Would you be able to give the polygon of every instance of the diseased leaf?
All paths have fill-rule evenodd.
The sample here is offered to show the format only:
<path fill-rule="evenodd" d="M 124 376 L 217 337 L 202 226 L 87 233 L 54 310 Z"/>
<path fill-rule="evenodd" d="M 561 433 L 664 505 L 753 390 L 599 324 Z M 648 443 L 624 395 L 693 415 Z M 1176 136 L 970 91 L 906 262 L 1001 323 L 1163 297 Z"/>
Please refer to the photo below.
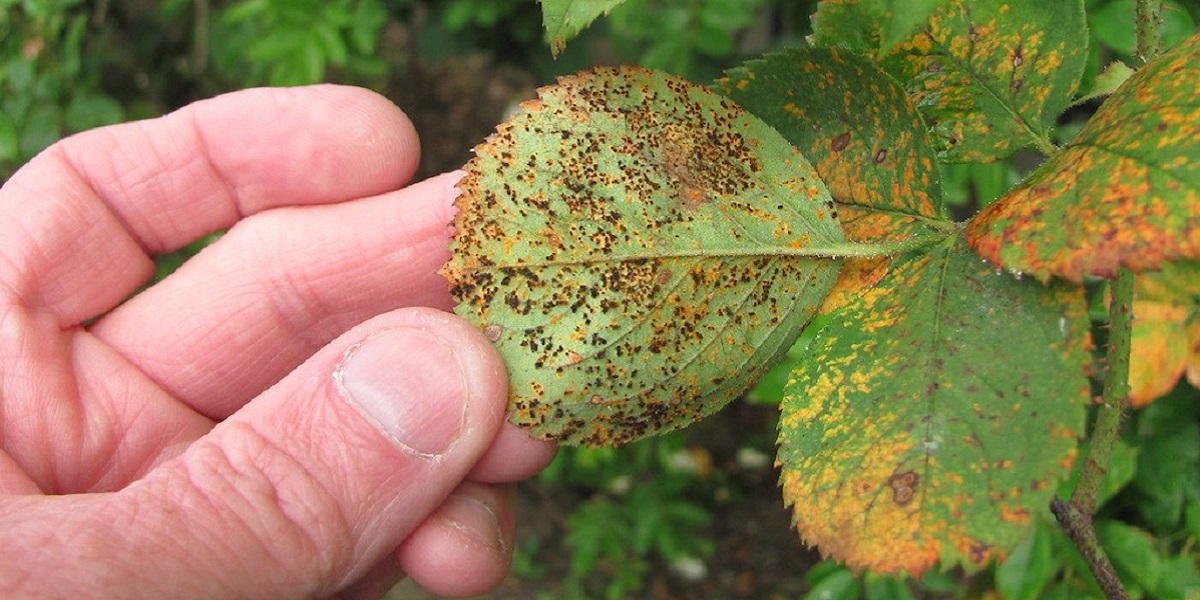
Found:
<path fill-rule="evenodd" d="M 940 219 L 941 203 L 935 155 L 922 121 L 901 87 L 872 61 L 836 48 L 796 48 L 749 62 L 733 70 L 715 84 L 718 89 L 781 133 L 810 159 L 837 205 L 838 215 L 848 239 L 861 242 L 903 242 L 923 238 L 936 239 L 947 235 L 954 225 Z M 821 313 L 835 310 L 874 284 L 886 273 L 891 257 L 849 258 Z"/>
<path fill-rule="evenodd" d="M 729 100 L 682 79 L 640 68 L 604 69 L 561 79 L 478 147 L 462 182 L 450 262 L 445 268 L 461 316 L 480 325 L 503 355 L 511 378 L 510 419 L 537 434 L 573 444 L 617 444 L 687 424 L 714 411 L 744 391 L 789 348 L 835 281 L 841 262 L 828 258 L 846 245 L 826 191 L 806 159 L 779 134 Z"/>
<path fill-rule="evenodd" d="M 881 30 L 880 49 L 889 49 L 906 40 L 911 39 L 935 12 L 949 4 L 951 0 L 885 0 L 888 8 L 885 18 L 881 23 Z"/>
<path fill-rule="evenodd" d="M 1065 284 L 1049 286 L 999 273 L 980 261 L 957 235 L 935 249 L 894 268 L 880 283 L 831 319 L 789 381 L 782 406 L 779 457 L 784 495 L 803 539 L 855 569 L 919 575 L 937 562 L 974 569 L 1008 552 L 1023 539 L 1056 490 L 1055 482 L 1070 472 L 1088 401 L 1089 323 L 1081 286 Z"/>
<path fill-rule="evenodd" d="M 1137 279 L 1129 373 L 1130 399 L 1133 406 L 1139 408 L 1172 390 L 1185 371 L 1190 381 L 1200 381 L 1200 323 L 1200 262 L 1165 263 L 1161 272 L 1140 274 Z"/>
<path fill-rule="evenodd" d="M 1054 275 L 1078 282 L 1086 275 L 1112 277 L 1122 264 L 1136 271 L 1158 268 L 1161 262 L 1200 257 L 1200 86 L 1200 36 L 1196 36 L 1143 67 L 1103 104 L 1070 145 L 1028 177 L 1027 181 L 973 218 L 968 228 L 970 244 L 984 258 L 1007 269 L 1032 274 L 1044 280 Z"/>
<path fill-rule="evenodd" d="M 552 53 L 556 55 L 564 50 L 567 42 L 574 38 L 585 28 L 602 15 L 606 15 L 615 7 L 621 4 L 626 0 L 537 0 L 542 4 L 543 16 L 543 24 L 546 34 L 546 40 L 551 46 Z"/>
<path fill-rule="evenodd" d="M 888 14 L 888 0 L 823 0 L 817 5 L 817 10 L 811 17 L 812 33 L 807 40 L 814 46 L 821 46 L 842 48 L 856 54 L 876 58 L 884 49 L 882 45 L 882 30 Z"/>
<path fill-rule="evenodd" d="M 904 84 L 934 133 L 934 140 L 941 157 L 946 161 L 983 162 L 1004 158 L 1022 146 L 1034 145 L 1046 153 L 1052 148 L 1048 133 L 1060 113 L 1069 105 L 1086 63 L 1088 39 L 1082 0 L 1051 2 L 1040 0 L 1009 0 L 1002 2 L 975 2 L 968 0 L 953 0 L 935 7 L 926 20 L 914 29 L 906 25 L 901 28 L 912 32 L 906 39 L 892 42 L 898 12 L 891 8 L 892 0 L 825 0 L 814 17 L 814 44 L 847 47 L 875 58 Z M 855 27 L 862 29 L 867 22 L 865 33 L 850 34 Z"/>
<path fill-rule="evenodd" d="M 1136 324 L 1132 334 L 1129 381 L 1130 391 L 1130 401 L 1133 407 L 1140 408 L 1172 390 L 1185 369 L 1192 350 L 1186 327 L 1191 307 L 1161 301 L 1142 301 L 1135 304 Z"/>
<path fill-rule="evenodd" d="M 887 52 L 897 44 L 911 38 L 929 19 L 932 14 L 953 0 L 826 0 L 818 5 L 818 12 L 812 16 L 814 42 L 820 45 L 837 46 L 869 56 Z"/>

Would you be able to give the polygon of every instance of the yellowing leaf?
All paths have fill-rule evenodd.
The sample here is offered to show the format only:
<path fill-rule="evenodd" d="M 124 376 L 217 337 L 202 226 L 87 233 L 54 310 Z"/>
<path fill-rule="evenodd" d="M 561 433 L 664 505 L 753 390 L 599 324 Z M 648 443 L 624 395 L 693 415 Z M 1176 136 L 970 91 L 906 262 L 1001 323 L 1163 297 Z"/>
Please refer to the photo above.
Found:
<path fill-rule="evenodd" d="M 1167 263 L 1161 272 L 1138 275 L 1135 300 L 1129 375 L 1130 399 L 1133 406 L 1140 408 L 1170 391 L 1185 372 L 1194 384 L 1198 379 L 1200 363 L 1200 262 Z"/>
<path fill-rule="evenodd" d="M 957 235 L 930 252 L 895 267 L 881 282 L 837 314 L 813 342 L 789 381 L 781 408 L 779 461 L 784 495 L 804 540 L 854 569 L 918 575 L 938 563 L 974 570 L 1012 550 L 1047 509 L 1058 480 L 1070 472 L 1088 401 L 1089 325 L 1081 287 L 1067 284 L 1049 286 L 999 273 L 981 262 Z"/>
<path fill-rule="evenodd" d="M 877 59 L 885 69 L 903 83 L 932 130 L 938 151 L 946 161 L 985 162 L 1005 157 L 1024 145 L 1036 145 L 1045 153 L 1052 147 L 1047 133 L 1070 102 L 1087 59 L 1087 33 L 1082 0 L 1043 1 L 1039 0 L 920 2 L 901 11 L 894 0 L 828 0 L 821 3 L 813 19 L 815 45 L 848 47 Z"/>
<path fill-rule="evenodd" d="M 1131 404 L 1136 408 L 1140 408 L 1170 391 L 1175 385 L 1184 371 L 1191 352 L 1186 325 L 1190 312 L 1188 307 L 1162 302 L 1142 301 L 1135 304 L 1136 324 L 1132 332 L 1129 383 Z"/>
<path fill-rule="evenodd" d="M 680 78 L 640 68 L 602 69 L 559 80 L 479 146 L 463 180 L 450 262 L 445 268 L 461 316 L 478 324 L 497 345 L 511 376 L 510 419 L 535 434 L 573 444 L 617 444 L 687 424 L 714 411 L 744 391 L 790 347 L 835 280 L 841 263 L 830 257 L 846 246 L 827 192 L 806 159 L 779 134 L 729 100 Z"/>
<path fill-rule="evenodd" d="M 981 212 L 969 225 L 968 234 L 972 248 L 988 260 L 1010 270 L 1032 274 L 1042 279 L 1056 276 L 1079 282 L 1086 275 L 1112 277 L 1122 264 L 1136 271 L 1155 269 L 1165 261 L 1200 258 L 1200 85 L 1200 36 L 1195 36 L 1141 69 L 1102 105 L 1069 147 L 1041 166 L 1025 183 Z"/>
<path fill-rule="evenodd" d="M 937 179 L 936 158 L 923 123 L 900 85 L 870 60 L 835 48 L 794 48 L 747 63 L 729 72 L 715 87 L 779 131 L 811 161 L 833 197 L 847 238 L 859 242 L 900 242 L 945 237 L 955 226 L 941 219 L 940 189 Z M 839 280 L 820 312 L 832 312 L 877 282 L 887 271 L 891 257 L 848 258 Z"/>

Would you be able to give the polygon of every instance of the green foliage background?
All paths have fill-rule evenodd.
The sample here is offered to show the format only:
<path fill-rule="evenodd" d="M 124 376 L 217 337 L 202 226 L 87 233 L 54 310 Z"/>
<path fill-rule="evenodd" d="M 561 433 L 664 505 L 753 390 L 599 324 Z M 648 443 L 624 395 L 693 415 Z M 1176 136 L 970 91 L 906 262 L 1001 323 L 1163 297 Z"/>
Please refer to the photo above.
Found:
<path fill-rule="evenodd" d="M 0 0 L 0 182 L 39 151 L 65 135 L 110 123 L 160 115 L 193 100 L 244 87 L 333 81 L 369 87 L 399 99 L 411 77 L 468 55 L 485 55 L 488 64 L 517 69 L 538 84 L 597 63 L 632 63 L 679 73 L 695 81 L 707 81 L 748 57 L 803 41 L 816 0 L 629 0 L 589 28 L 553 61 L 542 36 L 540 8 L 530 0 L 167 0 Z M 543 567 L 549 549 L 533 543 L 520 547 L 514 568 L 517 578 L 540 581 L 546 598 L 646 598 L 648 581 L 667 566 L 722 561 L 721 551 L 706 535 L 723 507 L 748 491 L 717 469 L 697 468 L 694 458 L 706 456 L 703 436 L 682 432 L 614 449 L 564 451 L 537 484 L 547 490 L 567 490 L 578 500 L 567 509 L 564 545 L 572 553 L 565 573 L 550 573 Z M 1134 598 L 1200 598 L 1200 393 L 1185 384 L 1131 417 L 1115 457 L 1096 528 Z M 870 576 L 858 577 L 829 561 L 807 570 L 805 598 L 853 599 L 958 598 L 1100 598 L 1083 561 L 1054 523 L 1046 522 L 1001 566 L 967 579 L 953 571 L 932 574 L 917 582 Z M 1037 164 L 1035 155 L 1023 151 L 1002 162 L 945 166 L 941 173 L 947 202 L 965 216 L 1001 196 Z M 1082 89 L 1089 90 L 1105 66 L 1114 59 L 1133 64 L 1132 0 L 1087 0 L 1091 47 Z M 1164 14 L 1164 42 L 1167 47 L 1193 33 L 1200 18 L 1200 0 L 1168 0 Z M 791 362 L 785 361 L 748 396 L 751 403 L 777 404 Z M 1087 100 L 1067 113 L 1052 142 L 1063 143 L 1078 131 L 1097 103 Z M 773 424 L 744 434 L 744 451 L 772 456 Z M 202 246 L 203 242 L 161 261 L 164 275 Z"/>

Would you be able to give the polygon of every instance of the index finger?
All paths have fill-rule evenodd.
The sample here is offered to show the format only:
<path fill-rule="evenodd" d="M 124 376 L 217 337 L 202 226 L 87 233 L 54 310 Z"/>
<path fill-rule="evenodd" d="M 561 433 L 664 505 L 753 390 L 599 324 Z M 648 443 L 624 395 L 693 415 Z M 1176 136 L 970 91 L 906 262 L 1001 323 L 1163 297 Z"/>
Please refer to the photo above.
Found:
<path fill-rule="evenodd" d="M 410 122 L 397 107 L 383 97 L 363 89 L 326 85 L 306 87 L 245 90 L 198 102 L 159 119 L 101 128 L 65 139 L 34 159 L 0 188 L 0 290 L 22 304 L 55 314 L 60 326 L 71 326 L 109 310 L 139 287 L 152 273 L 151 255 L 174 250 L 207 233 L 228 227 L 244 216 L 278 206 L 332 203 L 381 193 L 400 187 L 413 175 L 419 156 L 417 137 Z"/>

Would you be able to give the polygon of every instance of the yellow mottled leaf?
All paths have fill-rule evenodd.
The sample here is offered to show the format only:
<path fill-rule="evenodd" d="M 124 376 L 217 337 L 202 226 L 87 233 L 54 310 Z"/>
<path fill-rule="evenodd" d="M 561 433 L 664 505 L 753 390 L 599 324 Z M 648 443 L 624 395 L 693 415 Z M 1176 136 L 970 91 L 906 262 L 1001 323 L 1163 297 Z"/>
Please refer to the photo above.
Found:
<path fill-rule="evenodd" d="M 956 227 L 943 219 L 935 156 L 927 131 L 914 106 L 898 83 L 871 60 L 836 48 L 794 48 L 745 63 L 718 81 L 715 87 L 779 131 L 812 162 L 835 202 L 836 214 L 849 241 L 910 243 L 923 238 L 932 242 L 949 234 Z M 822 314 L 836 310 L 876 283 L 887 271 L 895 257 L 847 258 L 841 276 L 820 310 Z"/>
<path fill-rule="evenodd" d="M 1189 307 L 1164 302 L 1135 301 L 1136 322 L 1131 341 L 1131 361 L 1129 379 L 1131 405 L 1140 408 L 1170 391 L 1184 372 L 1191 350 L 1185 325 L 1189 315 Z"/>
<path fill-rule="evenodd" d="M 1122 265 L 1138 271 L 1155 269 L 1164 262 L 1200 257 L 1200 84 L 1200 34 L 1143 67 L 1102 105 L 1070 145 L 1044 164 L 1019 187 L 985 209 L 967 226 L 971 247 L 989 261 L 1011 271 L 1029 273 L 1043 280 L 1055 276 L 1079 282 L 1087 275 L 1112 277 Z"/>
<path fill-rule="evenodd" d="M 1200 262 L 1167 263 L 1160 272 L 1142 274 L 1138 276 L 1135 294 L 1129 381 L 1131 404 L 1136 407 L 1142 407 L 1170 391 L 1185 373 L 1194 385 L 1200 368 Z"/>
<path fill-rule="evenodd" d="M 953 236 L 926 253 L 903 262 L 837 314 L 810 345 L 788 382 L 781 408 L 779 457 L 783 492 L 803 540 L 854 569 L 918 575 L 938 563 L 976 569 L 1014 549 L 1046 510 L 1060 478 L 1070 472 L 1088 401 L 1088 322 L 1081 287 L 1062 283 L 1049 286 L 994 270 L 969 251 L 960 236 Z"/>

